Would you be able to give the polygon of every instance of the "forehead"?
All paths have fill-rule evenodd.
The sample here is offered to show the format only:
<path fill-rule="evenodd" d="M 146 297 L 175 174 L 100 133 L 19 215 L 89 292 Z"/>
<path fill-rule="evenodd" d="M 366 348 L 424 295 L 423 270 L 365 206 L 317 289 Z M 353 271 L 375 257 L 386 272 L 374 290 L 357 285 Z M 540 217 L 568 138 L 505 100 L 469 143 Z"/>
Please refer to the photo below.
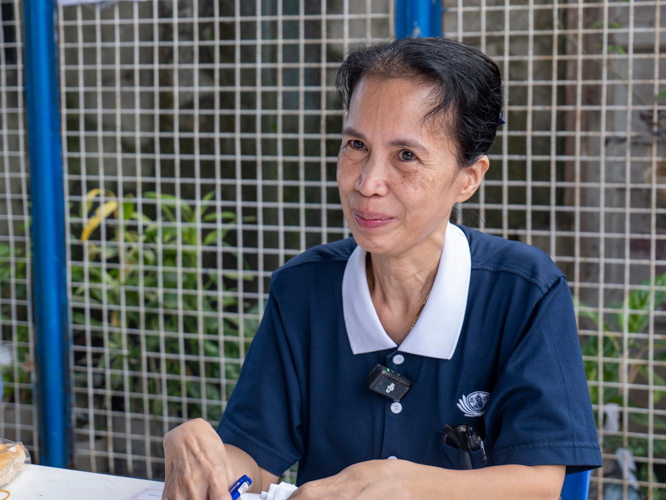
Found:
<path fill-rule="evenodd" d="M 350 101 L 347 125 L 366 134 L 379 133 L 387 140 L 395 139 L 395 136 L 419 136 L 422 141 L 431 142 L 443 145 L 442 142 L 446 142 L 442 120 L 438 118 L 432 119 L 426 115 L 437 105 L 436 87 L 432 84 L 416 78 L 394 78 L 375 75 L 363 76 L 355 88 Z"/>
<path fill-rule="evenodd" d="M 366 75 L 359 81 L 354 90 L 349 105 L 349 116 L 367 113 L 398 116 L 422 121 L 425 116 L 435 104 L 434 93 L 435 87 L 416 78 L 394 78 L 381 75 Z"/>

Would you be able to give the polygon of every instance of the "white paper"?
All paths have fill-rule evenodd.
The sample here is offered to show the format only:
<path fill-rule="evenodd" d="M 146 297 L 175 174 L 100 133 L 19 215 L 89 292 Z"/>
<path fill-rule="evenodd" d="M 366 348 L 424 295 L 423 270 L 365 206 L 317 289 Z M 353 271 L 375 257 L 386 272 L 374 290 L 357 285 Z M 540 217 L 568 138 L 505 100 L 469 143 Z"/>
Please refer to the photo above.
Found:
<path fill-rule="evenodd" d="M 287 500 L 290 495 L 298 488 L 290 483 L 282 482 L 283 483 L 270 485 L 269 491 L 260 494 L 248 493 L 243 494 L 241 498 L 244 500 Z M 148 488 L 136 494 L 127 500 L 161 500 L 163 491 L 163 489 L 153 488 Z"/>
<path fill-rule="evenodd" d="M 128 500 L 161 500 L 163 491 L 163 489 L 149 488 L 138 493 Z"/>
<path fill-rule="evenodd" d="M 290 495 L 295 491 L 296 491 L 297 487 L 289 483 L 283 482 L 279 484 L 271 484 L 268 492 L 262 492 L 258 500 L 287 500 Z M 246 500 L 250 500 L 249 498 Z"/>

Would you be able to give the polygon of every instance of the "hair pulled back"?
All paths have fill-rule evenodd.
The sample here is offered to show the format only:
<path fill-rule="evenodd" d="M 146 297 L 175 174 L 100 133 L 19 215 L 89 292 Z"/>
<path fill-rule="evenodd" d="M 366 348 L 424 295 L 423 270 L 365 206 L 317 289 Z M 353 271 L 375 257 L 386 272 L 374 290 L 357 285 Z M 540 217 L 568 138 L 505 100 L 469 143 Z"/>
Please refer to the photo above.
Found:
<path fill-rule="evenodd" d="M 497 127 L 501 122 L 502 88 L 499 68 L 489 57 L 469 45 L 445 38 L 404 38 L 385 44 L 361 48 L 349 54 L 338 71 L 336 78 L 336 86 L 342 97 L 345 111 L 349 111 L 350 101 L 354 90 L 363 76 L 374 75 L 389 78 L 415 78 L 434 85 L 437 103 L 423 119 L 442 119 L 448 136 L 457 145 L 457 158 L 460 166 L 470 166 L 488 152 L 495 138 Z"/>

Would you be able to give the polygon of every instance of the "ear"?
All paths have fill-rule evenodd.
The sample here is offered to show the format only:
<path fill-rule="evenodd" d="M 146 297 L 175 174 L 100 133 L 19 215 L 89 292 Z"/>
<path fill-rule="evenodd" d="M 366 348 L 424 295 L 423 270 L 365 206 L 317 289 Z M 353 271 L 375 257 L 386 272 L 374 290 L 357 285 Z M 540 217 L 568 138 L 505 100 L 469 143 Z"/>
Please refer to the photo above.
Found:
<path fill-rule="evenodd" d="M 462 167 L 458 174 L 460 177 L 460 186 L 456 202 L 465 202 L 476 192 L 485 174 L 489 168 L 489 160 L 487 155 L 484 155 L 473 164 L 467 167 Z"/>

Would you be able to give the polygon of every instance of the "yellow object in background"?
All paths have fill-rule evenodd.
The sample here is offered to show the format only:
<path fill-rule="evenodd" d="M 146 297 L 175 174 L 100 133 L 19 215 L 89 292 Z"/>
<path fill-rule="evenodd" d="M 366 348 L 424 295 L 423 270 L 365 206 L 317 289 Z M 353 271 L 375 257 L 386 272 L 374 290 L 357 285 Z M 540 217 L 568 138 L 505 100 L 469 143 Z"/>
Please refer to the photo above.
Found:
<path fill-rule="evenodd" d="M 0 488 L 8 484 L 19 474 L 23 471 L 26 465 L 30 463 L 31 459 L 29 453 L 21 442 L 13 442 L 0 437 Z"/>

